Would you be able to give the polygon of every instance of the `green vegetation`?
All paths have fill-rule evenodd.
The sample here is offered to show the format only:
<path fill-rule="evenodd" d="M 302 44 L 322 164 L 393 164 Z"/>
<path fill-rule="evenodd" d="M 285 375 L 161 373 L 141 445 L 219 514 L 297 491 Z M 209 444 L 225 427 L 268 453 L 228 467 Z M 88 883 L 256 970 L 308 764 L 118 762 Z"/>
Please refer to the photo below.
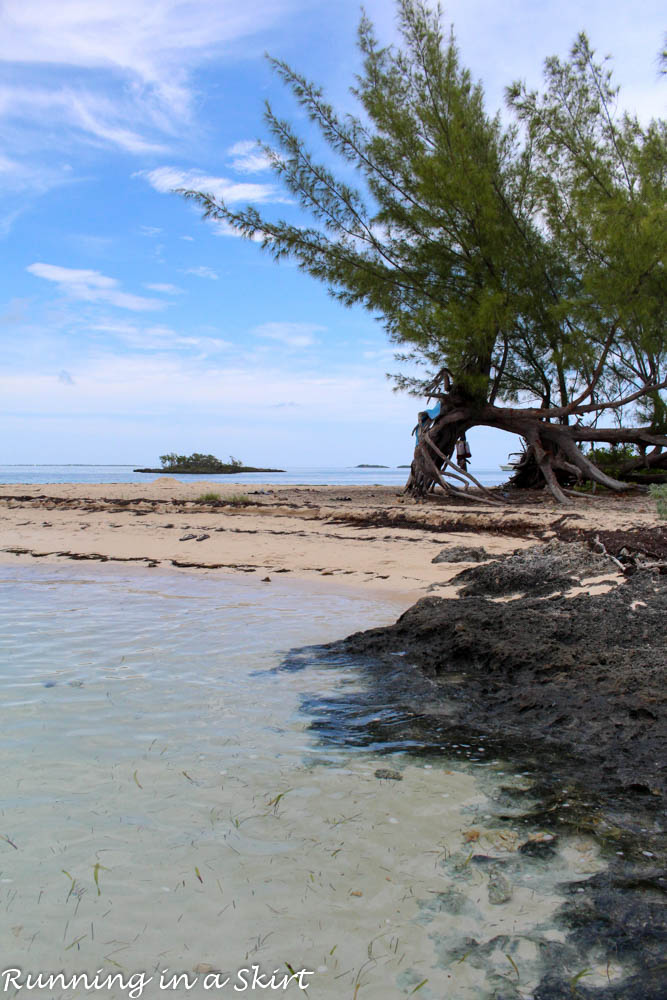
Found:
<path fill-rule="evenodd" d="M 221 494 L 216 492 L 208 492 L 203 494 L 196 498 L 197 502 L 204 503 L 213 503 L 221 501 Z"/>
<path fill-rule="evenodd" d="M 135 469 L 134 472 L 151 473 L 208 474 L 213 475 L 264 472 L 282 472 L 285 470 L 278 469 L 244 466 L 242 461 L 230 455 L 228 462 L 223 462 L 215 456 L 210 454 L 194 453 L 188 456 L 174 453 L 169 453 L 160 456 L 161 468 L 145 468 Z"/>
<path fill-rule="evenodd" d="M 667 484 L 662 484 L 658 485 L 654 484 L 649 487 L 650 494 L 656 501 L 658 517 L 664 520 L 667 520 Z"/>
<path fill-rule="evenodd" d="M 164 471 L 194 471 L 198 472 L 205 471 L 238 471 L 243 468 L 242 462 L 231 455 L 227 464 L 211 454 L 194 453 L 188 456 L 169 453 L 159 457 Z"/>
<path fill-rule="evenodd" d="M 613 445 L 608 448 L 592 448 L 587 453 L 587 457 L 600 469 L 609 475 L 614 476 L 618 476 L 626 465 L 633 462 L 637 457 L 637 451 L 635 447 L 631 445 Z"/>
<path fill-rule="evenodd" d="M 381 47 L 366 16 L 359 26 L 359 44 L 363 65 L 352 92 L 362 109 L 358 116 L 335 112 L 318 87 L 283 62 L 271 63 L 300 106 L 299 122 L 309 122 L 331 154 L 322 164 L 290 123 L 267 108 L 266 119 L 274 144 L 263 147 L 276 174 L 310 219 L 275 220 L 251 206 L 238 211 L 201 190 L 180 192 L 198 202 L 207 218 L 222 220 L 277 259 L 292 258 L 346 306 L 362 305 L 381 319 L 391 340 L 406 352 L 397 358 L 423 366 L 424 376 L 394 375 L 397 387 L 440 401 L 440 414 L 424 418 L 408 487 L 417 494 L 444 483 L 442 475 L 461 435 L 474 426 L 494 427 L 524 437 L 540 483 L 565 502 L 558 476 L 583 476 L 616 491 L 628 486 L 599 468 L 583 450 L 592 444 L 640 446 L 649 465 L 660 464 L 667 451 L 667 427 L 663 391 L 667 386 L 666 310 L 667 306 L 667 123 L 657 119 L 644 126 L 635 115 L 618 111 L 618 89 L 583 33 L 576 39 L 568 59 L 548 58 L 540 92 L 516 82 L 507 88 L 507 118 L 487 111 L 482 90 L 462 63 L 456 43 L 425 0 L 397 0 L 401 46 Z M 331 168 L 335 156 L 343 163 L 338 175 Z"/>

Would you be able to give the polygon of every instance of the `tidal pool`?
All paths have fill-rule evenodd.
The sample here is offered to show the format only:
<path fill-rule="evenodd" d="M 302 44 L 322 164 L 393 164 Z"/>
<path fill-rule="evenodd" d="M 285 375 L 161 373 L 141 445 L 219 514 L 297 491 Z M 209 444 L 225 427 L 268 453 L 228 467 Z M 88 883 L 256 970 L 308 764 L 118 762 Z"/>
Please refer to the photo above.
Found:
<path fill-rule="evenodd" d="M 365 677 L 353 661 L 332 666 L 303 654 L 299 670 L 277 670 L 289 649 L 340 638 L 352 631 L 394 620 L 397 607 L 356 591 L 314 590 L 284 579 L 269 586 L 252 579 L 66 567 L 4 568 L 0 571 L 0 690 L 2 694 L 0 847 L 1 971 L 120 974 L 111 988 L 86 991 L 92 996 L 128 997 L 128 977 L 147 974 L 133 997 L 278 995 L 285 974 L 305 969 L 309 998 L 371 1000 L 416 995 L 422 1000 L 529 997 L 565 939 L 554 917 L 563 900 L 559 884 L 603 868 L 593 841 L 583 837 L 563 838 L 548 861 L 516 851 L 531 831 L 498 816 L 493 792 L 503 785 L 530 783 L 503 761 L 487 760 L 481 742 L 474 761 L 413 752 L 409 746 L 357 746 L 318 737 L 309 706 L 329 698 L 352 712 Z M 7 979 L 5 996 L 82 996 L 83 988 L 31 990 Z M 585 984 L 594 987 L 621 972 L 592 957 Z M 378 768 L 397 772 L 403 780 L 375 776 Z M 183 972 L 178 988 L 160 988 Z M 297 980 L 285 992 L 301 996 Z M 252 985 L 253 967 L 265 978 Z"/>

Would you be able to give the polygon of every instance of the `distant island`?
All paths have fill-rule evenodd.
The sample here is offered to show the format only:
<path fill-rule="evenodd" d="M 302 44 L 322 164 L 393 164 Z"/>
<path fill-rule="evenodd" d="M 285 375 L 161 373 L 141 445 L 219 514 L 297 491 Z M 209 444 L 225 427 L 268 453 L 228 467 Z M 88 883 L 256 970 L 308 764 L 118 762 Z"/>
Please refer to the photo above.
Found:
<path fill-rule="evenodd" d="M 361 464 L 354 467 L 359 469 L 364 468 L 372 469 L 385 468 L 390 468 L 384 465 L 368 464 Z"/>
<path fill-rule="evenodd" d="M 139 468 L 132 471 L 140 473 L 156 473 L 167 474 L 171 473 L 184 474 L 231 474 L 265 472 L 282 472 L 286 470 L 245 466 L 240 460 L 231 455 L 228 462 L 224 462 L 212 455 L 208 454 L 194 453 L 188 456 L 169 453 L 160 457 L 161 468 Z"/>

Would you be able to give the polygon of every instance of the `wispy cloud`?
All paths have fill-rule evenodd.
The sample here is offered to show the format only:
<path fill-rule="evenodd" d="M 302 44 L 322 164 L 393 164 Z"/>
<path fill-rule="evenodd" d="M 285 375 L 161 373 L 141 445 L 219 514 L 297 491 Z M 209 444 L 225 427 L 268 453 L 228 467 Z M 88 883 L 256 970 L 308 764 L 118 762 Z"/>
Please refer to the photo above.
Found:
<path fill-rule="evenodd" d="M 247 40 L 268 30 L 304 4 L 305 0 L 256 0 L 251 4 L 235 0 L 57 0 L 5 0 L 0 5 L 0 62 L 9 67 L 0 84 L 0 121 L 4 148 L 12 159 L 0 165 L 3 188 L 39 196 L 65 182 L 70 163 L 78 164 L 77 153 L 95 147 L 108 148 L 139 157 L 166 152 L 182 142 L 185 128 L 196 133 L 199 104 L 194 72 L 213 58 L 237 57 L 247 46 Z M 0 230 L 10 230 L 13 220 L 6 207 Z"/>
<path fill-rule="evenodd" d="M 195 275 L 195 276 L 212 280 L 218 280 L 219 276 L 213 269 L 204 265 L 202 265 L 186 269 L 185 273 Z"/>
<path fill-rule="evenodd" d="M 148 138 L 142 131 L 156 131 L 158 126 L 150 109 L 139 109 L 131 95 L 122 94 L 115 99 L 107 95 L 65 85 L 59 87 L 11 86 L 0 86 L 0 118 L 24 131 L 27 125 L 52 127 L 55 120 L 59 123 L 60 128 L 51 141 L 57 148 L 59 141 L 64 147 L 77 132 L 79 139 L 111 145 L 133 154 L 164 152 L 167 146 L 158 137 Z"/>
<path fill-rule="evenodd" d="M 182 351 L 194 358 L 198 354 L 200 358 L 227 352 L 232 346 L 230 342 L 222 338 L 192 334 L 184 334 L 163 325 L 140 326 L 130 323 L 101 322 L 93 326 L 93 330 L 109 334 L 119 339 L 130 349 L 143 352 L 149 351 Z"/>
<path fill-rule="evenodd" d="M 252 333 L 259 337 L 279 342 L 289 348 L 300 348 L 309 347 L 315 344 L 314 334 L 326 331 L 325 327 L 313 324 L 290 322 L 270 322 L 253 328 Z"/>
<path fill-rule="evenodd" d="M 228 155 L 232 158 L 231 163 L 232 167 L 238 172 L 245 173 L 253 173 L 262 172 L 270 168 L 271 163 L 269 159 L 257 142 L 250 140 L 248 141 L 244 140 L 236 143 L 227 150 Z"/>
<path fill-rule="evenodd" d="M 169 283 L 149 283 L 144 286 L 149 290 L 170 295 L 177 295 L 184 294 L 184 289 Z"/>
<path fill-rule="evenodd" d="M 56 284 L 62 292 L 74 299 L 89 302 L 99 302 L 133 311 L 146 311 L 163 308 L 164 303 L 159 300 L 135 295 L 122 291 L 117 280 L 93 270 L 85 269 L 75 269 L 39 262 L 27 266 L 26 270 L 35 276 Z"/>
<path fill-rule="evenodd" d="M 72 183 L 75 179 L 73 170 L 69 164 L 58 165 L 48 164 L 40 165 L 36 163 L 27 162 L 24 156 L 13 158 L 0 154 L 0 175 L 1 187 L 5 192 L 13 195 L 26 193 L 43 194 L 56 187 L 65 184 Z M 23 206 L 10 210 L 5 218 L 5 226 L 8 232 L 13 222 L 23 210 Z M 5 145 L 11 144 L 5 139 Z M 2 114 L 0 109 L 0 119 Z"/>
<path fill-rule="evenodd" d="M 46 3 L 42 0 L 6 0 L 3 4 L 3 30 L 0 36 L 0 58 L 19 63 L 43 64 L 120 71 L 132 79 L 139 98 L 157 100 L 165 113 L 167 107 L 178 116 L 188 112 L 191 98 L 189 75 L 195 65 L 218 50 L 269 27 L 299 4 L 293 0 L 256 0 L 251 4 L 232 0 L 161 0 L 97 0 L 93 3 L 64 0 L 58 3 Z"/>
<path fill-rule="evenodd" d="M 144 177 L 156 191 L 166 194 L 178 189 L 202 191 L 230 204 L 251 202 L 256 203 L 289 203 L 289 200 L 279 188 L 272 184 L 262 184 L 245 182 L 241 183 L 219 176 L 209 175 L 197 170 L 185 170 L 169 166 L 163 166 L 150 171 L 139 172 L 138 176 Z"/>

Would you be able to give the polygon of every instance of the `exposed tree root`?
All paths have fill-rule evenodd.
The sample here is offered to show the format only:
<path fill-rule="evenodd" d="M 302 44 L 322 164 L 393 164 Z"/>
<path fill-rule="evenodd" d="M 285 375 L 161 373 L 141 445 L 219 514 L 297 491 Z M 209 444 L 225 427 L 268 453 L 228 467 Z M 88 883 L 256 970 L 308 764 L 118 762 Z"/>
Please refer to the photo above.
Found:
<path fill-rule="evenodd" d="M 487 426 L 507 431 L 522 437 L 528 446 L 512 480 L 515 487 L 546 488 L 558 503 L 569 506 L 576 495 L 569 487 L 587 480 L 617 493 L 633 488 L 633 484 L 610 475 L 598 467 L 583 451 L 581 445 L 587 442 L 615 444 L 628 443 L 637 445 L 645 453 L 631 464 L 633 469 L 644 467 L 660 469 L 667 466 L 667 435 L 659 434 L 649 427 L 601 428 L 556 422 L 552 416 L 544 417 L 547 411 L 520 409 L 487 405 L 480 407 L 466 406 L 448 392 L 439 394 L 441 413 L 434 419 L 428 419 L 426 413 L 420 414 L 414 457 L 405 491 L 415 496 L 424 496 L 440 486 L 448 495 L 473 501 L 500 503 L 470 472 L 455 465 L 452 459 L 458 439 L 474 426 Z M 470 485 L 476 486 L 475 493 L 469 490 Z M 653 450 L 646 454 L 649 444 Z M 463 483 L 463 489 L 454 483 Z"/>

